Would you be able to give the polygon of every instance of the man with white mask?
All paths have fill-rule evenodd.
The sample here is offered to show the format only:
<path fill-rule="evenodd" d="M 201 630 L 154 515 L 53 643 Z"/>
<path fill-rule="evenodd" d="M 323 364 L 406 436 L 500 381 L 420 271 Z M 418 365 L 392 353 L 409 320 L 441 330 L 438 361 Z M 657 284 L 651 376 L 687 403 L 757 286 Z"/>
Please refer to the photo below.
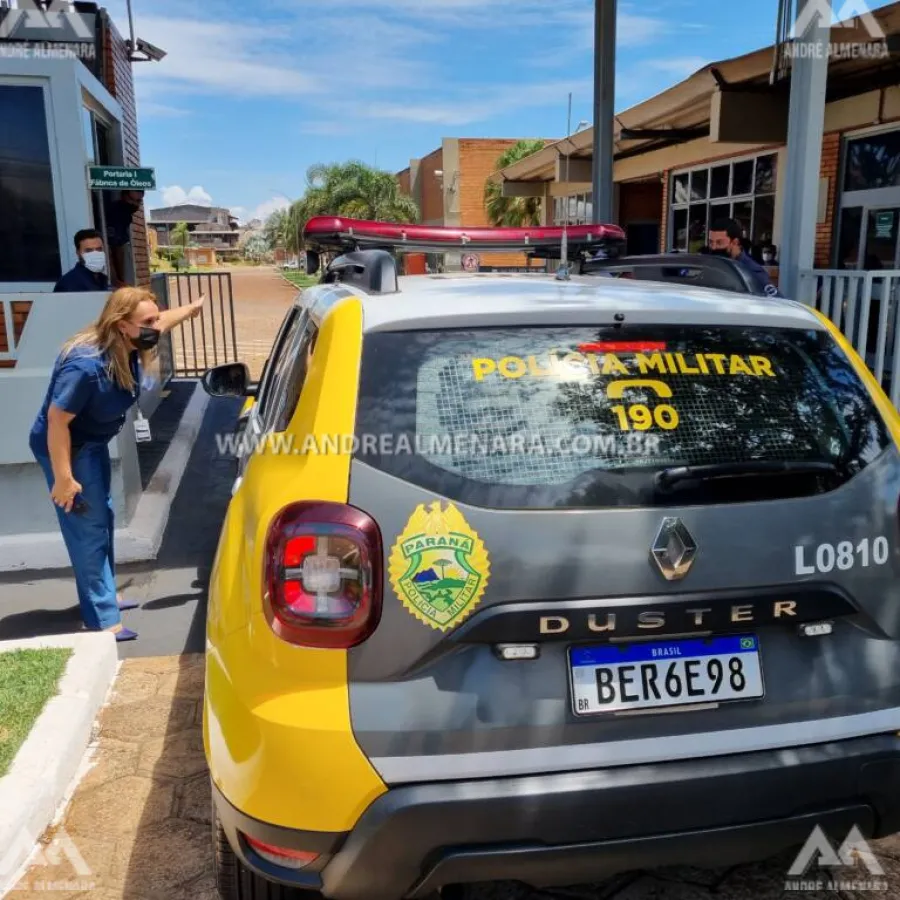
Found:
<path fill-rule="evenodd" d="M 78 263 L 60 278 L 55 287 L 53 292 L 104 292 L 110 289 L 107 271 L 107 260 L 101 233 L 93 229 L 84 229 L 75 234 L 74 242 L 78 256 Z"/>

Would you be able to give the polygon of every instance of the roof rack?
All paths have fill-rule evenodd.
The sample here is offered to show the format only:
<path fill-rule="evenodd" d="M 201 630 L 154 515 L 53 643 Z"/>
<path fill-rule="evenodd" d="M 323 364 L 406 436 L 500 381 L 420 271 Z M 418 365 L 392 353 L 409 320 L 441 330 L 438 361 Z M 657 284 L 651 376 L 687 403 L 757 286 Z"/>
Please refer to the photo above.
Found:
<path fill-rule="evenodd" d="M 674 253 L 623 257 L 607 260 L 591 260 L 582 264 L 581 275 L 607 275 L 645 281 L 676 283 L 746 294 L 769 296 L 745 266 L 734 259 L 705 254 Z"/>
<path fill-rule="evenodd" d="M 561 259 L 563 247 L 567 241 L 570 256 L 603 254 L 611 259 L 624 254 L 626 236 L 622 229 L 614 225 L 591 225 L 560 227 L 507 228 L 476 227 L 472 228 L 401 224 L 322 216 L 309 219 L 303 234 L 305 246 L 316 252 L 352 252 L 368 249 L 378 249 L 390 251 L 438 253 L 458 250 L 466 252 L 519 251 L 529 256 L 544 259 Z"/>

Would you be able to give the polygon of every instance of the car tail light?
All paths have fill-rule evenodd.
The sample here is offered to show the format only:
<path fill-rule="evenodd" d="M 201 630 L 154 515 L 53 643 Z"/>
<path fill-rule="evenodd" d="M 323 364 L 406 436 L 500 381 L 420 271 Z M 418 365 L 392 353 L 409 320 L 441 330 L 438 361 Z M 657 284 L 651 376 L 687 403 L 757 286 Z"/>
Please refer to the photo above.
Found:
<path fill-rule="evenodd" d="M 318 859 L 319 854 L 307 851 L 301 851 L 283 848 L 259 841 L 244 834 L 247 844 L 253 851 L 265 860 L 278 866 L 293 869 L 302 869 Z"/>
<path fill-rule="evenodd" d="M 380 530 L 372 518 L 360 510 L 344 504 L 313 502 L 291 505 L 280 512 L 269 528 L 265 549 L 265 572 L 266 610 L 270 625 L 281 639 L 300 646 L 331 649 L 346 649 L 362 643 L 375 631 L 381 616 L 383 555 Z"/>

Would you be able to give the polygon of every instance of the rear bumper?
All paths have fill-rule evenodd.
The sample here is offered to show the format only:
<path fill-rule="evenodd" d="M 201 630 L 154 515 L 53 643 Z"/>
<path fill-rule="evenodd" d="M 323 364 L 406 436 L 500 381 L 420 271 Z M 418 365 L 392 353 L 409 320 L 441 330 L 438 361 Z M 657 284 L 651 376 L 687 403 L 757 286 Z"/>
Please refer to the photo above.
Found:
<path fill-rule="evenodd" d="M 567 885 L 599 881 L 625 871 L 678 864 L 715 868 L 761 859 L 804 843 L 817 823 L 840 842 L 854 825 L 867 837 L 877 838 L 900 832 L 900 736 L 886 735 L 790 750 L 566 774 L 398 787 L 374 801 L 349 835 L 304 834 L 255 823 L 238 814 L 221 796 L 216 796 L 217 809 L 233 846 L 245 863 L 269 879 L 318 889 L 335 900 L 394 900 L 422 897 L 447 884 L 514 879 L 538 886 Z M 235 836 L 236 829 L 271 844 L 323 853 L 321 863 L 297 878 L 258 863 Z"/>

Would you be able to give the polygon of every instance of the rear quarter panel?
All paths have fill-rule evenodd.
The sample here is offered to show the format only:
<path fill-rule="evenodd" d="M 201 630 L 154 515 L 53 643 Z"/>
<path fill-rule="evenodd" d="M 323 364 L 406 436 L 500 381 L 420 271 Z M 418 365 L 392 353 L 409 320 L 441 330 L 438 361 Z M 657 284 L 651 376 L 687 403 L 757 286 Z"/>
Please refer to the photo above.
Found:
<path fill-rule="evenodd" d="M 263 605 L 264 546 L 270 521 L 284 506 L 306 499 L 347 502 L 350 453 L 301 453 L 308 435 L 353 436 L 362 338 L 362 307 L 357 297 L 341 300 L 325 317 L 300 401 L 284 437 L 254 454 L 228 509 L 210 582 L 207 640 L 207 679 L 204 715 L 204 741 L 213 780 L 230 802 L 248 815 L 270 824 L 305 830 L 330 832 L 347 830 L 384 786 L 355 743 L 350 722 L 346 651 L 301 649 L 277 639 L 266 621 Z"/>

